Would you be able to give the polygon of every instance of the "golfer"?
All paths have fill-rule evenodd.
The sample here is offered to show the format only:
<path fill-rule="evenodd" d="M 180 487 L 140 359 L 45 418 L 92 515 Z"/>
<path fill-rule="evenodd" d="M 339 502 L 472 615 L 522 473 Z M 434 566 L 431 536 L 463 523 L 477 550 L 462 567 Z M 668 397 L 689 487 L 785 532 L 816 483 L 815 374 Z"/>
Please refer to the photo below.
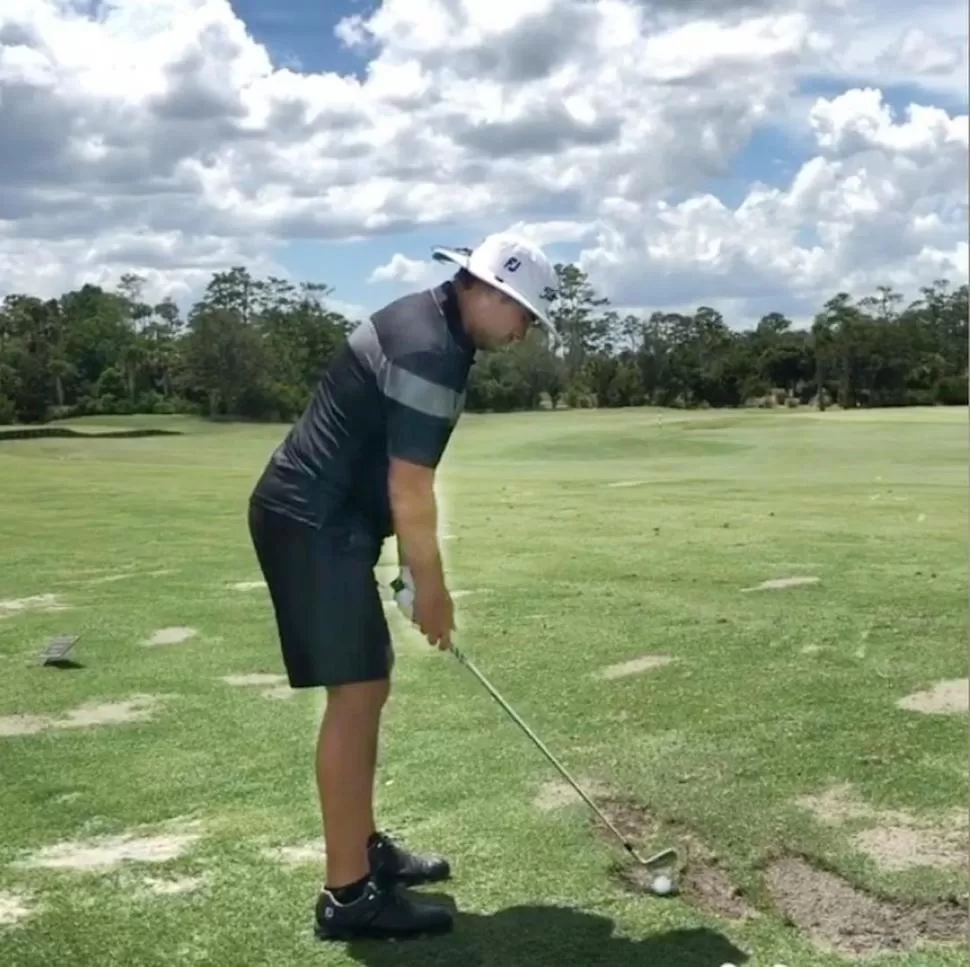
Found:
<path fill-rule="evenodd" d="M 274 453 L 250 496 L 250 535 L 271 596 L 284 664 L 292 688 L 325 687 L 328 698 L 316 749 L 316 772 L 326 847 L 326 877 L 316 904 L 316 933 L 319 938 L 392 937 L 450 930 L 453 921 L 447 907 L 417 903 L 398 888 L 449 878 L 450 866 L 442 857 L 414 855 L 377 828 L 372 802 L 381 713 L 389 694 L 394 654 L 374 572 L 384 541 L 395 534 L 401 567 L 409 567 L 414 585 L 413 620 L 432 646 L 448 650 L 454 628 L 452 599 L 447 588 L 437 536 L 434 474 L 465 403 L 466 384 L 477 350 L 493 350 L 522 339 L 534 323 L 556 337 L 546 312 L 557 274 L 541 250 L 522 239 L 505 233 L 490 236 L 469 254 L 450 249 L 434 249 L 435 259 L 458 265 L 455 276 L 436 287 L 397 299 L 357 327 L 323 374 L 306 409 Z"/>

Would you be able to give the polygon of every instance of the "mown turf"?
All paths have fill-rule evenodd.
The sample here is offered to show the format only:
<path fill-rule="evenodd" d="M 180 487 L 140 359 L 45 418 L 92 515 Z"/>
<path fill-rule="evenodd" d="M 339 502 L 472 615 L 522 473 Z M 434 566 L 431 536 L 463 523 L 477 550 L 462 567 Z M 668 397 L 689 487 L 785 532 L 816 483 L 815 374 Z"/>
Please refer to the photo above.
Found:
<path fill-rule="evenodd" d="M 621 855 L 580 804 L 544 814 L 532 800 L 557 774 L 455 659 L 436 654 L 391 614 L 399 652 L 395 691 L 388 709 L 379 782 L 382 819 L 413 846 L 446 852 L 457 875 L 447 889 L 462 913 L 454 936 L 409 944 L 324 946 L 310 935 L 311 915 L 321 864 L 283 865 L 262 850 L 320 838 L 311 759 L 322 698 L 310 693 L 282 701 L 220 681 L 223 674 L 281 673 L 267 593 L 228 587 L 259 577 L 244 525 L 247 492 L 285 428 L 207 424 L 178 418 L 97 419 L 91 425 L 172 426 L 185 435 L 134 439 L 54 439 L 0 442 L 0 600 L 57 593 L 70 610 L 0 616 L 0 714 L 60 715 L 88 702 L 115 702 L 140 693 L 163 696 L 151 720 L 0 738 L 0 893 L 30 897 L 35 915 L 0 929 L 0 963 L 17 967 L 157 965 L 538 965 L 840 965 L 848 960 L 818 948 L 771 910 L 759 865 L 776 851 L 806 852 L 864 888 L 906 898 L 966 889 L 966 874 L 924 867 L 889 874 L 851 847 L 846 833 L 818 822 L 793 801 L 847 782 L 872 807 L 930 815 L 967 804 L 966 717 L 905 713 L 894 702 L 935 682 L 967 675 L 967 411 L 677 413 L 645 410 L 464 417 L 441 473 L 452 587 L 475 592 L 459 600 L 460 644 L 568 766 L 700 835 L 763 913 L 752 922 L 733 922 L 698 908 L 689 894 L 663 901 L 624 891 L 609 872 Z M 49 844 L 132 831 L 154 833 L 176 818 L 200 821 L 202 836 L 182 857 L 163 864 L 127 863 L 107 873 L 25 869 L 10 864 Z M 967 950 L 940 947 L 875 959 L 872 963 L 932 967 L 966 963 Z M 36 660 L 51 635 L 79 633 L 74 670 L 40 668 Z M 636 676 L 604 681 L 600 669 L 646 654 L 670 655 L 674 662 Z M 203 876 L 196 892 L 157 896 L 144 890 L 145 877 Z M 179 645 L 143 647 L 155 629 L 191 625 L 199 634 Z M 817 585 L 744 593 L 766 579 L 815 575 Z"/>

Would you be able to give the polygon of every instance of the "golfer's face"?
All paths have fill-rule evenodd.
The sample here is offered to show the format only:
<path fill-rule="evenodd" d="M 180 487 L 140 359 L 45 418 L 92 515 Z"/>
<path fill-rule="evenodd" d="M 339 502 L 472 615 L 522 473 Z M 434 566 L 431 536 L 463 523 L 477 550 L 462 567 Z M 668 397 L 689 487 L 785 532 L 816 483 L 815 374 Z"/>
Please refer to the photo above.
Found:
<path fill-rule="evenodd" d="M 494 330 L 499 345 L 522 341 L 532 324 L 532 315 L 527 310 L 514 300 L 500 293 L 495 312 L 496 317 Z"/>

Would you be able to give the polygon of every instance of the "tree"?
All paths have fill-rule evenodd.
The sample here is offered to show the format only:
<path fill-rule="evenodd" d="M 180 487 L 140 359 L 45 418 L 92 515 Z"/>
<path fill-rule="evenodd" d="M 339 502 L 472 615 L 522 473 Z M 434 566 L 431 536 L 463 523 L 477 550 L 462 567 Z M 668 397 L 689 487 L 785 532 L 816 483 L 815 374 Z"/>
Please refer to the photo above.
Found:
<path fill-rule="evenodd" d="M 552 300 L 552 317 L 566 344 L 565 361 L 556 356 L 537 332 L 508 349 L 481 357 L 472 371 L 466 406 L 481 410 L 536 409 L 547 397 L 554 407 L 563 399 L 574 406 L 738 406 L 770 399 L 816 400 L 820 409 L 836 398 L 843 406 L 968 405 L 968 287 L 937 279 L 910 302 L 888 285 L 856 300 L 844 291 L 825 301 L 808 329 L 797 329 L 785 315 L 769 311 L 750 329 L 740 332 L 711 305 L 688 312 L 627 313 L 614 311 L 579 267 L 559 264 L 556 270 L 562 287 Z M 193 411 L 221 418 L 291 420 L 302 410 L 325 366 L 342 347 L 353 323 L 327 306 L 333 290 L 324 283 L 257 277 L 241 266 L 214 273 L 200 299 L 183 314 L 172 298 L 147 303 L 145 281 L 135 273 L 122 276 L 112 290 L 88 284 L 50 300 L 15 292 L 0 302 L 0 422 L 38 422 L 71 414 Z"/>
<path fill-rule="evenodd" d="M 588 355 L 597 351 L 609 330 L 609 320 L 596 313 L 599 308 L 608 304 L 608 299 L 597 295 L 587 275 L 575 265 L 558 263 L 555 267 L 558 288 L 550 302 L 550 316 L 564 343 L 567 372 L 572 376 L 581 368 Z"/>

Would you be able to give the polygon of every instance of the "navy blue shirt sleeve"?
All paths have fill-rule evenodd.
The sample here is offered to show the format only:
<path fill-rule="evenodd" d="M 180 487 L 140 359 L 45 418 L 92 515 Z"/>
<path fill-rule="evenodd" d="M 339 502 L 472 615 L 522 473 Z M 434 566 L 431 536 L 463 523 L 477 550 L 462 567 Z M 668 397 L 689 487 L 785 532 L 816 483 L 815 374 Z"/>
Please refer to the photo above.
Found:
<path fill-rule="evenodd" d="M 389 362 L 380 381 L 387 408 L 387 440 L 389 457 L 410 461 L 433 469 L 439 464 L 464 405 L 466 374 L 452 353 L 426 351 L 409 354 Z"/>

